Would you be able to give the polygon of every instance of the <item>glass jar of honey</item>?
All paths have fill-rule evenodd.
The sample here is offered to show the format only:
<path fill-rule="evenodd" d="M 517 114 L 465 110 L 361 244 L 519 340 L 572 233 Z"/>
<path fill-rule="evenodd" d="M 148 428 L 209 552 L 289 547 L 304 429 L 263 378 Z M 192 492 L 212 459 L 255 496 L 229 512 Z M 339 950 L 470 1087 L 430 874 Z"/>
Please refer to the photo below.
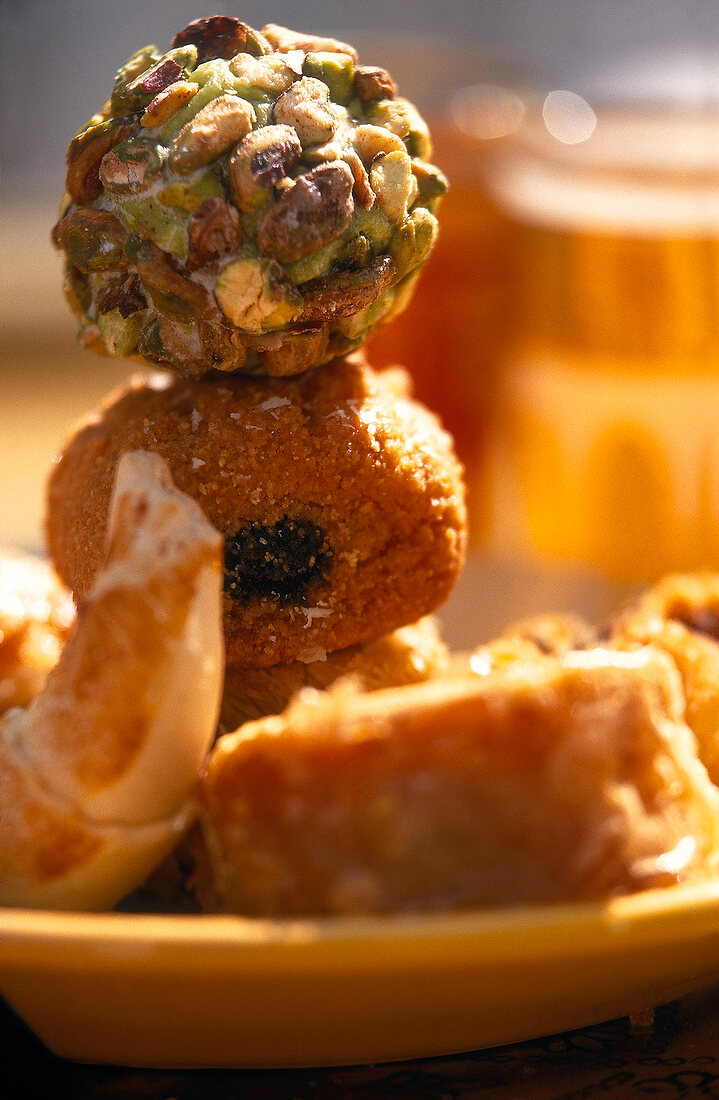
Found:
<path fill-rule="evenodd" d="M 619 585 L 650 581 L 664 572 L 719 566 L 719 109 L 703 84 L 693 85 L 694 97 L 636 95 L 634 99 L 556 91 L 526 100 L 520 125 L 494 149 L 484 178 L 488 199 L 499 211 L 512 282 L 499 382 L 496 387 L 491 430 L 503 517 L 500 538 L 549 562 L 589 567 Z"/>

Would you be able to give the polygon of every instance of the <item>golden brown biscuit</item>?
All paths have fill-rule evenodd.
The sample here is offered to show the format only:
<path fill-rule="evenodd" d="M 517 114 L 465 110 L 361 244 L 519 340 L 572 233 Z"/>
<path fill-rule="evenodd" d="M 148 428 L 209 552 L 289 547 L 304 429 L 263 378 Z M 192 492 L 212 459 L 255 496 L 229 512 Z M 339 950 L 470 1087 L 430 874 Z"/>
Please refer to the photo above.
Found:
<path fill-rule="evenodd" d="M 380 637 L 433 611 L 448 595 L 464 558 L 465 512 L 462 474 L 449 436 L 431 413 L 408 396 L 408 376 L 399 369 L 376 373 L 358 356 L 288 379 L 212 376 L 197 382 L 169 375 L 137 376 L 69 441 L 50 478 L 47 530 L 50 553 L 61 576 L 80 598 L 89 588 L 100 564 L 111 481 L 119 454 L 141 446 L 166 458 L 178 487 L 196 498 L 226 540 L 224 606 L 228 664 L 241 667 L 261 667 L 294 660 L 315 660 L 330 651 Z"/>
<path fill-rule="evenodd" d="M 439 634 L 436 622 L 432 617 L 426 617 L 418 622 L 375 640 L 328 653 L 324 659 L 306 663 L 297 661 L 260 669 L 226 669 L 220 726 L 226 731 L 234 730 L 245 722 L 282 711 L 294 694 L 306 686 L 324 690 L 342 676 L 354 676 L 364 691 L 420 682 L 445 672 L 449 665 L 449 652 Z"/>
<path fill-rule="evenodd" d="M 0 713 L 14 706 L 27 706 L 42 688 L 48 673 L 56 664 L 73 622 L 75 613 L 72 598 L 49 565 L 41 559 L 7 550 L 0 550 Z"/>
<path fill-rule="evenodd" d="M 216 742 L 201 789 L 202 815 L 212 886 L 202 900 L 206 908 L 258 915 L 348 914 L 601 898 L 702 876 L 714 871 L 719 825 L 718 794 L 697 757 L 694 736 L 683 720 L 683 697 L 677 671 L 667 655 L 648 646 L 631 654 L 602 649 L 513 664 L 483 677 L 442 677 L 419 685 L 363 694 L 348 688 L 304 693 L 281 715 L 254 722 Z"/>
<path fill-rule="evenodd" d="M 619 647 L 650 643 L 665 650 L 674 659 L 681 675 L 686 697 L 687 721 L 697 737 L 700 755 L 713 781 L 719 785 L 719 574 L 707 572 L 692 574 L 675 574 L 664 577 L 618 616 L 612 625 L 611 643 Z"/>

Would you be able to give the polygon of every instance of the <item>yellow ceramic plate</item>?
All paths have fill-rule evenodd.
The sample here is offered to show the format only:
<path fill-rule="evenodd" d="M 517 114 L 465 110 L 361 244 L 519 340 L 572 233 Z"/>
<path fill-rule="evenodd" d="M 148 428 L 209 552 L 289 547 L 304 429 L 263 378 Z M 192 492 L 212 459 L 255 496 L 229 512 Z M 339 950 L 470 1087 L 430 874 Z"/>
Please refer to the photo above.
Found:
<path fill-rule="evenodd" d="M 333 1064 L 402 1059 L 475 1049 L 583 1026 L 650 1007 L 719 981 L 719 882 L 649 892 L 603 904 L 565 905 L 432 915 L 296 921 L 247 920 L 238 918 L 96 915 L 0 910 L 0 991 L 54 1052 L 76 1059 L 148 1066 L 275 1066 Z"/>

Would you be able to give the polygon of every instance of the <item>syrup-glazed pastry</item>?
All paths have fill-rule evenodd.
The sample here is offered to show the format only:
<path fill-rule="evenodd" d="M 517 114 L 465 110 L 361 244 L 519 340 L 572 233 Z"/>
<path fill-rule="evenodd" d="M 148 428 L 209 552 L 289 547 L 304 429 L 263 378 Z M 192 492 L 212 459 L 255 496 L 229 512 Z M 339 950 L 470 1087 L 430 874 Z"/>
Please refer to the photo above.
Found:
<path fill-rule="evenodd" d="M 597 644 L 597 630 L 579 615 L 566 614 L 543 614 L 531 616 L 513 623 L 497 638 L 480 646 L 471 654 L 469 662 L 471 669 L 480 675 L 489 671 L 517 661 L 534 661 L 543 656 L 561 656 L 576 650 L 585 650 Z"/>
<path fill-rule="evenodd" d="M 602 898 L 704 876 L 715 870 L 719 826 L 718 793 L 697 757 L 694 736 L 683 720 L 684 702 L 678 671 L 664 652 L 646 646 L 631 653 L 598 648 L 509 664 L 481 676 L 448 676 L 412 686 L 367 693 L 340 684 L 329 692 L 302 691 L 283 714 L 251 723 L 217 741 L 201 786 L 201 820 L 209 862 L 203 905 L 210 910 L 267 915 L 352 914 Z"/>
<path fill-rule="evenodd" d="M 56 664 L 75 617 L 75 610 L 71 596 L 47 562 L 39 558 L 9 550 L 0 550 L 0 713 L 14 706 L 26 706 L 42 688 L 48 673 Z"/>
<path fill-rule="evenodd" d="M 431 413 L 409 396 L 407 373 L 401 370 L 375 371 L 357 356 L 285 380 L 218 374 L 194 381 L 167 374 L 136 377 L 69 440 L 50 479 L 47 531 L 50 552 L 59 574 L 80 599 L 88 589 L 100 565 L 111 483 L 118 458 L 123 452 L 143 446 L 166 459 L 178 487 L 196 498 L 215 527 L 225 536 L 225 627 L 228 665 L 241 668 L 264 667 L 281 662 L 318 660 L 327 652 L 381 637 L 430 613 L 447 598 L 464 558 L 466 522 L 462 473 L 449 436 Z"/>
<path fill-rule="evenodd" d="M 439 633 L 437 622 L 430 616 L 374 641 L 328 653 L 325 659 L 306 663 L 297 661 L 259 669 L 226 669 L 219 727 L 220 735 L 233 730 L 246 722 L 281 712 L 293 696 L 306 687 L 324 691 L 343 677 L 350 677 L 360 690 L 370 691 L 388 687 L 422 682 L 450 671 L 454 663 Z M 208 893 L 211 873 L 199 828 L 195 827 L 165 862 L 154 871 L 141 890 L 126 901 L 128 908 L 198 911 L 198 898 Z"/>
<path fill-rule="evenodd" d="M 106 559 L 78 612 L 77 624 L 44 688 L 26 710 L 10 710 L 0 720 L 0 904 L 68 908 L 108 908 L 138 885 L 177 843 L 194 816 L 193 795 L 197 777 L 215 733 L 222 684 L 221 579 L 221 539 L 194 502 L 172 487 L 166 465 L 156 456 L 142 453 L 124 456 L 119 465 L 112 503 Z"/>
<path fill-rule="evenodd" d="M 697 737 L 701 757 L 713 781 L 719 785 L 719 574 L 711 572 L 667 575 L 618 615 L 612 625 L 611 639 L 613 646 L 630 646 L 651 642 L 671 655 L 681 673 L 686 699 L 687 721 Z"/>

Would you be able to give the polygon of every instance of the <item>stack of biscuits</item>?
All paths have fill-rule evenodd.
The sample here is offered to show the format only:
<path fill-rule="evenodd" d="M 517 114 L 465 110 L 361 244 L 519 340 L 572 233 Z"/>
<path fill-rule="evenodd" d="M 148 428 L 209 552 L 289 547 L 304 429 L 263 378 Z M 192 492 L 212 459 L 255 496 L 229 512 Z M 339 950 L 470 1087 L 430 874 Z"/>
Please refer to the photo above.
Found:
<path fill-rule="evenodd" d="M 462 473 L 450 439 L 433 414 L 413 400 L 404 369 L 373 370 L 360 351 L 366 336 L 405 305 L 437 234 L 435 209 L 447 183 L 431 162 L 428 128 L 385 70 L 361 64 L 351 45 L 270 25 L 257 32 L 236 18 L 217 16 L 196 21 L 177 34 L 168 53 L 143 48 L 119 70 L 109 101 L 69 145 L 66 199 L 53 238 L 66 257 L 66 287 L 85 345 L 107 354 L 139 358 L 154 369 L 133 377 L 69 439 L 50 476 L 47 532 L 51 561 L 81 606 L 102 566 L 112 486 L 122 455 L 145 450 L 164 459 L 183 500 L 192 497 L 224 539 L 223 617 L 226 676 L 219 732 L 197 778 L 197 826 L 152 888 L 189 888 L 200 909 L 258 915 L 350 914 L 599 898 L 715 874 L 719 850 L 716 732 L 718 604 L 716 581 L 660 588 L 603 634 L 574 619 L 547 618 L 520 626 L 452 665 L 430 615 L 448 596 L 464 558 L 466 521 Z M 158 607 L 147 640 L 158 637 Z"/>
<path fill-rule="evenodd" d="M 110 98 L 69 146 L 66 195 L 52 238 L 66 260 L 66 294 L 79 319 L 82 344 L 102 353 L 140 359 L 154 369 L 135 375 L 75 432 L 55 464 L 48 489 L 47 538 L 52 563 L 79 602 L 88 593 L 103 561 L 109 503 L 118 461 L 126 451 L 148 450 L 165 458 L 177 487 L 196 499 L 225 540 L 224 622 L 227 668 L 221 731 L 281 709 L 303 685 L 323 687 L 350 673 L 369 688 L 418 682 L 447 667 L 447 653 L 430 614 L 447 598 L 464 559 L 466 520 L 462 471 L 450 439 L 433 414 L 411 398 L 409 375 L 401 368 L 373 370 L 360 349 L 370 332 L 405 306 L 437 235 L 435 209 L 447 182 L 432 164 L 428 129 L 414 106 L 399 96 L 389 72 L 360 63 L 351 45 L 270 25 L 258 31 L 230 16 L 196 20 L 177 34 L 165 54 L 146 46 L 120 68 Z"/>

